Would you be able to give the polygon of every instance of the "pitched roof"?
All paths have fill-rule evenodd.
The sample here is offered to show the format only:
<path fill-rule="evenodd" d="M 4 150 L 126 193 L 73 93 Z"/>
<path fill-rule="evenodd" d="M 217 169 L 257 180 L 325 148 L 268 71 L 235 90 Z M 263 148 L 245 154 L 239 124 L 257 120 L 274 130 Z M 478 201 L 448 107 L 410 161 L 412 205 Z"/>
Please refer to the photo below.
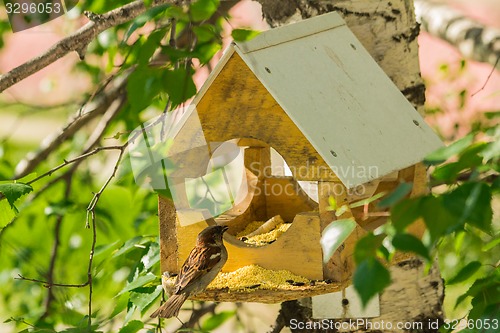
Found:
<path fill-rule="evenodd" d="M 419 162 L 429 153 L 442 146 L 442 142 L 364 48 L 337 13 L 330 13 L 264 32 L 248 42 L 231 44 L 194 101 L 195 105 L 203 96 L 235 51 L 238 54 L 335 173 L 348 189 Z"/>

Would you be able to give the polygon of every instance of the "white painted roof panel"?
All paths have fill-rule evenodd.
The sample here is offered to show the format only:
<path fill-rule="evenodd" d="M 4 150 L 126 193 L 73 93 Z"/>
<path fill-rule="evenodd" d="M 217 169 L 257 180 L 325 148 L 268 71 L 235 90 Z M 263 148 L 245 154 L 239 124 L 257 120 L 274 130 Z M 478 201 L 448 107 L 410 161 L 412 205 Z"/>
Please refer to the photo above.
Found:
<path fill-rule="evenodd" d="M 236 50 L 254 73 L 296 124 L 345 185 L 350 188 L 409 166 L 420 161 L 429 153 L 442 146 L 442 142 L 363 47 L 338 14 L 331 13 L 265 32 L 248 42 L 234 44 Z"/>

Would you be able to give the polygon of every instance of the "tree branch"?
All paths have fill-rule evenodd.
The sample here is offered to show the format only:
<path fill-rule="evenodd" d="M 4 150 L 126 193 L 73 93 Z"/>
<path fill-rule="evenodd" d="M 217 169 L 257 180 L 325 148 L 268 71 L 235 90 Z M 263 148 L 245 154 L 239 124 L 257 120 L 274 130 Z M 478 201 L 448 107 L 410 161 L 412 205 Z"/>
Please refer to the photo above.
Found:
<path fill-rule="evenodd" d="M 147 8 L 142 0 L 137 0 L 128 4 L 110 11 L 102 15 L 86 14 L 92 20 L 86 24 L 70 36 L 64 38 L 55 44 L 44 53 L 36 57 L 0 76 L 0 93 L 22 80 L 46 67 L 71 52 L 76 51 L 83 60 L 88 44 L 100 33 L 112 27 L 128 22 L 143 13 L 148 9 L 171 3 L 176 5 L 182 1 L 170 0 L 154 0 L 152 6 Z"/>
<path fill-rule="evenodd" d="M 75 133 L 94 119 L 103 114 L 105 114 L 115 100 L 123 93 L 127 81 L 126 77 L 121 76 L 113 81 L 109 84 L 110 88 L 97 95 L 94 100 L 83 108 L 85 110 L 79 110 L 73 119 L 68 122 L 58 133 L 47 139 L 42 143 L 38 151 L 29 154 L 17 164 L 14 179 L 22 178 L 30 173 L 54 151 L 63 143 L 72 137 Z"/>
<path fill-rule="evenodd" d="M 445 4 L 439 4 L 426 0 L 415 0 L 415 6 L 417 18 L 421 22 L 423 29 L 432 35 L 444 40 L 455 46 L 464 57 L 478 61 L 488 63 L 500 70 L 500 66 L 497 61 L 500 56 L 500 29 L 488 27 L 483 24 L 465 16 L 460 12 Z"/>

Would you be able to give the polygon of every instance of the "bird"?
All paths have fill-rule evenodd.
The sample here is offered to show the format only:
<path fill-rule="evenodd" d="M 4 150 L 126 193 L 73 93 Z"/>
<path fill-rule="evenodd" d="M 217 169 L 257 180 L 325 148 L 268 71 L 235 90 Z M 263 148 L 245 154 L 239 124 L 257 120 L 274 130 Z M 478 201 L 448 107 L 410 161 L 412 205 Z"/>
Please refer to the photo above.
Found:
<path fill-rule="evenodd" d="M 196 294 L 205 290 L 206 288 L 221 270 L 228 258 L 228 254 L 223 242 L 223 234 L 228 228 L 227 226 L 215 225 L 206 228 L 199 233 L 195 246 L 182 266 L 174 284 L 173 292 L 166 302 L 150 315 L 153 318 L 159 317 L 166 318 L 170 318 L 178 315 L 180 309 L 189 296 Z"/>

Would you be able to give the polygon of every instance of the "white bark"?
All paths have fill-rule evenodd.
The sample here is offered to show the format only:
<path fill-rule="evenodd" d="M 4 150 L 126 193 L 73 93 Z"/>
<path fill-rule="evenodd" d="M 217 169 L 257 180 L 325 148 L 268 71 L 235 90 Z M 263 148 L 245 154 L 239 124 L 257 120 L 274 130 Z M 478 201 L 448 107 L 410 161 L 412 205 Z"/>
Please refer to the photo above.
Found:
<path fill-rule="evenodd" d="M 468 18 L 462 13 L 445 4 L 440 4 L 426 0 L 415 0 L 415 5 L 417 17 L 421 24 L 423 29 L 432 35 L 444 40 L 455 46 L 464 57 L 478 61 L 489 63 L 500 71 L 500 30 L 492 27 L 488 27 L 472 19 Z"/>

